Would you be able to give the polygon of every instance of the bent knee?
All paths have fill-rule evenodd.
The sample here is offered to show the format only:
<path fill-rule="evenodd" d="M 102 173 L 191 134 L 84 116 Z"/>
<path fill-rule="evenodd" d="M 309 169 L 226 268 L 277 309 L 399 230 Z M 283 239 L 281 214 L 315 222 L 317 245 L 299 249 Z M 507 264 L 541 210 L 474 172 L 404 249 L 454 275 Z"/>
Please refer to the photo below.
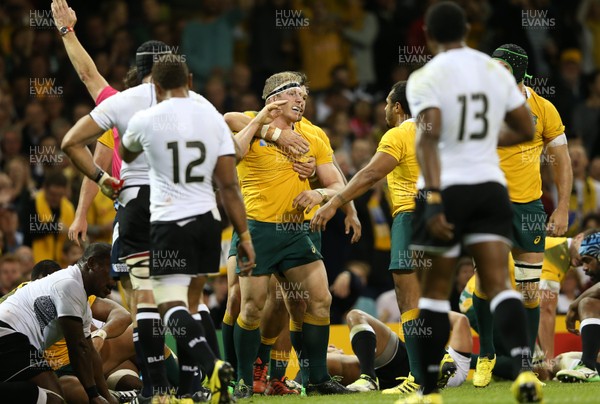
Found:
<path fill-rule="evenodd" d="M 347 313 L 346 318 L 347 324 L 349 328 L 351 328 L 356 325 L 359 324 L 364 324 L 368 323 L 367 319 L 364 313 L 360 310 L 356 309 L 353 309 Z"/>

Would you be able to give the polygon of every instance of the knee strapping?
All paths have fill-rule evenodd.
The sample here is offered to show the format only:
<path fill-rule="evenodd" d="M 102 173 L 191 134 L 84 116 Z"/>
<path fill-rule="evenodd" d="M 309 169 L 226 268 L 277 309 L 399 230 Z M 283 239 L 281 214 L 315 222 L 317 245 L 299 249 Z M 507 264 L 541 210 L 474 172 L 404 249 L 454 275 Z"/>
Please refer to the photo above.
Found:
<path fill-rule="evenodd" d="M 152 290 L 152 285 L 150 280 L 149 259 L 149 254 L 140 254 L 135 256 L 127 258 L 126 263 L 129 269 L 130 273 L 130 278 L 133 290 Z"/>
<path fill-rule="evenodd" d="M 134 371 L 129 369 L 120 369 L 109 375 L 107 379 L 106 378 L 108 388 L 112 390 L 117 390 L 117 386 L 120 380 L 127 376 L 131 376 L 139 379 L 138 373 Z"/>
<path fill-rule="evenodd" d="M 517 283 L 528 282 L 539 282 L 541 276 L 542 270 L 543 262 L 535 263 L 528 263 L 523 261 L 519 261 L 515 260 L 515 280 Z"/>
<path fill-rule="evenodd" d="M 188 304 L 188 291 L 192 276 L 179 274 L 177 275 L 173 275 L 157 277 L 151 277 L 151 286 L 154 292 L 155 301 L 157 305 L 169 302 L 178 301 L 182 301 L 187 308 Z"/>

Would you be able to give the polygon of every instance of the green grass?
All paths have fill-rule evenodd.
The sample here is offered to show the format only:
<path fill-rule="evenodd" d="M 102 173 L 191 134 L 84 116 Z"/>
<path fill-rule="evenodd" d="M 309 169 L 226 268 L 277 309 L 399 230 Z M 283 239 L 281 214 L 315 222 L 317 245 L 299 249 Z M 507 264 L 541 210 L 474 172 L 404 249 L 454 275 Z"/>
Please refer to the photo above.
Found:
<path fill-rule="evenodd" d="M 475 389 L 469 381 L 459 388 L 450 388 L 443 391 L 444 404 L 491 404 L 516 403 L 510 392 L 510 382 L 493 382 L 485 389 Z M 393 403 L 397 400 L 398 396 L 383 395 L 378 392 L 347 395 L 307 397 L 290 396 L 286 397 L 274 397 L 256 396 L 250 399 L 240 400 L 239 404 L 252 403 L 268 403 L 268 404 L 309 402 L 320 403 L 341 403 L 382 404 Z M 580 404 L 587 403 L 600 403 L 600 383 L 576 384 L 565 384 L 557 382 L 548 382 L 544 390 L 544 404 L 551 404 L 574 403 Z"/>

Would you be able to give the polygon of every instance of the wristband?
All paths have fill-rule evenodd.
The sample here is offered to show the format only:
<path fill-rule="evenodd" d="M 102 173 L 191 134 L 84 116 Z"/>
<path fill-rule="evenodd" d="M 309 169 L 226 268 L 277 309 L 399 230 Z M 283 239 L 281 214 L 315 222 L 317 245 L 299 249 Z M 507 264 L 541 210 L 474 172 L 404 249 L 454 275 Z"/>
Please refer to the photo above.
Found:
<path fill-rule="evenodd" d="M 425 196 L 427 205 L 428 204 L 441 204 L 442 202 L 442 196 L 440 191 L 438 190 L 425 190 L 426 194 Z"/>
<path fill-rule="evenodd" d="M 90 400 L 99 396 L 100 396 L 96 385 L 94 385 L 84 389 L 87 395 Z"/>
<path fill-rule="evenodd" d="M 252 241 L 251 240 L 251 235 L 249 231 L 247 229 L 246 231 L 240 234 L 239 236 L 240 242 Z"/>
<path fill-rule="evenodd" d="M 92 331 L 91 337 L 92 339 L 96 337 L 99 337 L 103 339 L 104 341 L 107 337 L 107 333 L 105 330 L 101 329 L 98 329 L 93 332 Z"/>
<path fill-rule="evenodd" d="M 319 193 L 322 197 L 323 198 L 322 203 L 326 203 L 328 200 L 329 199 L 327 194 L 323 189 L 319 188 L 314 190 Z"/>
<path fill-rule="evenodd" d="M 65 26 L 61 26 L 63 27 L 58 28 L 59 32 L 60 32 L 61 36 L 65 36 L 66 34 L 70 32 L 74 32 L 74 31 L 73 27 Z"/>
<path fill-rule="evenodd" d="M 276 128 L 274 131 L 274 132 L 271 139 L 272 142 L 276 142 L 280 136 L 282 131 L 281 130 L 280 128 Z"/>
<path fill-rule="evenodd" d="M 260 137 L 264 139 L 266 138 L 266 135 L 270 126 L 268 125 L 263 125 L 263 127 L 261 129 Z"/>

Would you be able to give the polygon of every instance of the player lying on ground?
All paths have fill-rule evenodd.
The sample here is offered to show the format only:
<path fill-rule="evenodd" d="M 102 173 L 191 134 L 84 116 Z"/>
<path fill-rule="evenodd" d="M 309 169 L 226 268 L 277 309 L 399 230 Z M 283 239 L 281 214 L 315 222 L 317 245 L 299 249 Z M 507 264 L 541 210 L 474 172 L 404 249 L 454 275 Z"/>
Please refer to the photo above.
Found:
<path fill-rule="evenodd" d="M 347 355 L 338 350 L 329 351 L 327 358 L 327 366 L 331 375 L 342 377 L 341 383 L 346 385 L 349 390 L 360 392 L 364 392 L 382 389 L 391 389 L 398 384 L 398 380 L 408 379 L 410 383 L 415 384 L 414 378 L 409 375 L 409 363 L 407 347 L 397 334 L 381 321 L 362 311 L 356 309 L 349 312 L 346 317 L 348 326 L 350 330 L 350 338 L 355 355 Z M 472 337 L 468 320 L 465 315 L 454 312 L 449 313 L 452 332 L 448 345 L 447 352 L 453 359 L 457 367 L 456 372 L 448 379 L 443 371 L 438 382 L 441 386 L 457 387 L 465 381 L 469 371 L 470 359 L 472 348 Z"/>

